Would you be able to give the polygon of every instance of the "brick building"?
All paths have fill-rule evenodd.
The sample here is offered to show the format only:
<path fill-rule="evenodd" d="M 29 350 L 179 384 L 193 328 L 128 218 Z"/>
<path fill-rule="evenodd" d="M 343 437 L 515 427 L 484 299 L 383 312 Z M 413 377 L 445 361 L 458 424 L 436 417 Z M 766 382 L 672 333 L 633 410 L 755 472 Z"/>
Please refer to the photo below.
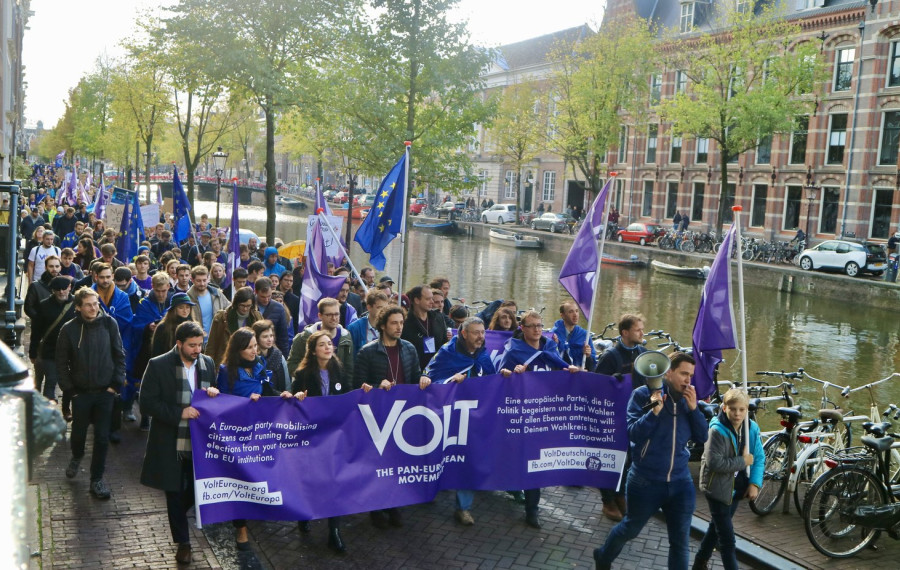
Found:
<path fill-rule="evenodd" d="M 900 139 L 900 2 L 855 2 L 844 0 L 783 0 L 788 18 L 798 20 L 803 36 L 792 40 L 819 42 L 829 71 L 826 85 L 819 87 L 816 108 L 808 116 L 808 127 L 763 140 L 757 149 L 743 153 L 729 167 L 728 199 L 743 207 L 750 233 L 771 239 L 789 237 L 800 227 L 821 239 L 842 235 L 879 240 L 887 238 L 900 227 L 900 163 L 897 156 Z M 619 171 L 615 199 L 625 221 L 670 221 L 676 209 L 690 214 L 692 228 L 705 230 L 714 226 L 720 191 L 717 145 L 711 140 L 672 137 L 668 125 L 652 115 L 647 124 L 623 128 L 620 147 L 609 154 L 610 168 Z M 708 0 L 611 0 L 604 25 L 623 13 L 634 12 L 661 27 L 686 33 L 709 30 L 705 17 L 711 7 Z M 671 97 L 676 90 L 677 70 L 662 70 L 647 79 L 662 98 Z"/>

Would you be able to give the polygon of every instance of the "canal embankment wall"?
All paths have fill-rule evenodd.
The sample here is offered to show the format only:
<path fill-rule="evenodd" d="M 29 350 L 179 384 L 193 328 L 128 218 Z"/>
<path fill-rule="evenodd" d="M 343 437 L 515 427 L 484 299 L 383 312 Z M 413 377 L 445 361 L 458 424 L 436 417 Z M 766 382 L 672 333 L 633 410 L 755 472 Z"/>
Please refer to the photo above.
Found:
<path fill-rule="evenodd" d="M 752 262 L 744 262 L 743 274 L 745 287 L 759 287 L 789 294 L 810 295 L 826 300 L 846 302 L 884 309 L 900 309 L 900 284 L 884 282 L 881 277 L 868 276 L 852 278 L 842 274 L 817 271 L 804 271 L 795 266 Z M 678 266 L 701 267 L 712 264 L 713 254 L 684 253 L 672 250 L 661 250 L 654 245 L 646 246 L 608 242 L 604 245 L 604 252 L 617 257 L 629 258 L 632 254 L 648 262 L 655 260 Z M 567 234 L 557 234 L 516 227 L 517 231 L 542 237 L 546 247 L 556 250 L 568 251 L 574 237 Z M 489 229 L 495 226 L 478 223 L 457 222 L 461 229 L 475 237 L 489 240 Z"/>

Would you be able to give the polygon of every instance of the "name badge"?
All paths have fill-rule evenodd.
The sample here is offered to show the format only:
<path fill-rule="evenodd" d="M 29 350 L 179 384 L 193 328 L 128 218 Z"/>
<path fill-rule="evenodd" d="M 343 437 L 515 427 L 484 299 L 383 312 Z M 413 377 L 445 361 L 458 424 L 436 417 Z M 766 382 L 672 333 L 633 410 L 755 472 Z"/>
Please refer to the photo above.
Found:
<path fill-rule="evenodd" d="M 427 354 L 431 354 L 435 353 L 435 341 L 434 337 L 427 336 L 423 338 L 424 352 Z"/>

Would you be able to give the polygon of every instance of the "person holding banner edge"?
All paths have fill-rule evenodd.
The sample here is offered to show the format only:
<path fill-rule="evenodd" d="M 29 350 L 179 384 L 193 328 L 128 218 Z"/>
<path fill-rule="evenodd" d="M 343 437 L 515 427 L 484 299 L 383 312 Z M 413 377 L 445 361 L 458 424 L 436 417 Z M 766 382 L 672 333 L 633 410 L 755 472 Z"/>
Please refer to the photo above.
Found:
<path fill-rule="evenodd" d="M 299 401 L 304 401 L 306 397 L 337 395 L 350 391 L 351 387 L 340 362 L 335 353 L 335 349 L 328 332 L 323 329 L 310 334 L 306 342 L 306 351 L 299 367 L 295 372 L 290 390 Z M 340 554 L 346 553 L 346 547 L 339 529 L 340 517 L 329 517 L 328 522 L 329 531 L 328 538 L 328 547 Z M 298 521 L 298 527 L 301 533 L 310 533 L 309 521 Z"/>
<path fill-rule="evenodd" d="M 461 383 L 468 377 L 496 374 L 497 372 L 484 346 L 485 334 L 484 322 L 479 317 L 469 317 L 460 325 L 458 335 L 454 337 L 439 350 L 423 373 L 437 383 Z M 470 512 L 474 497 L 474 491 L 459 489 L 456 493 L 457 510 L 454 517 L 463 525 L 468 526 L 474 525 L 474 520 Z M 511 371 L 501 368 L 500 373 L 507 377 L 511 376 Z"/>
<path fill-rule="evenodd" d="M 210 357 L 202 354 L 204 331 L 198 322 L 187 321 L 180 324 L 175 331 L 175 347 L 167 353 L 151 359 L 142 379 L 139 401 L 142 416 L 153 416 L 139 480 L 143 485 L 164 491 L 169 524 L 173 540 L 177 544 L 176 561 L 180 564 L 189 564 L 192 559 L 189 528 L 186 513 L 194 504 L 194 479 L 188 421 L 199 417 L 199 411 L 190 405 L 192 395 L 195 390 L 204 390 L 212 398 L 220 393 L 213 385 L 216 373 L 215 365 Z"/>
<path fill-rule="evenodd" d="M 627 424 L 632 463 L 627 476 L 626 491 L 628 508 L 624 518 L 610 532 L 603 546 L 593 551 L 596 569 L 609 569 L 628 541 L 638 536 L 649 519 L 661 508 L 665 516 L 669 542 L 668 569 L 684 570 L 688 568 L 690 526 L 696 500 L 694 484 L 688 466 L 690 454 L 685 446 L 690 439 L 702 445 L 708 438 L 708 426 L 697 404 L 697 394 L 691 382 L 695 366 L 694 357 L 682 352 L 675 352 L 669 355 L 670 364 L 661 389 L 651 391 L 647 385 L 632 391 L 627 410 Z"/>
<path fill-rule="evenodd" d="M 511 369 L 516 374 L 528 371 L 549 370 L 567 370 L 573 373 L 583 369 L 565 362 L 559 355 L 556 343 L 551 339 L 544 337 L 542 333 L 543 327 L 541 314 L 533 310 L 529 310 L 524 313 L 521 319 L 520 329 L 522 333 L 522 339 L 511 338 L 505 346 L 505 353 L 500 365 L 500 369 Z M 526 524 L 538 530 L 542 527 L 538 514 L 541 493 L 541 489 L 528 489 L 524 491 L 525 499 Z"/>

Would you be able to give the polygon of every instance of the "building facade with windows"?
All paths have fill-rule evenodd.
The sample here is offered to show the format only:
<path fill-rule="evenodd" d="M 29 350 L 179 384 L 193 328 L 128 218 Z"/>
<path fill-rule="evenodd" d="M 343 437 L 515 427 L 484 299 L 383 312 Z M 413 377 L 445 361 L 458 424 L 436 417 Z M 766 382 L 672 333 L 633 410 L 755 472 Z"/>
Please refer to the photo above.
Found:
<path fill-rule="evenodd" d="M 477 126 L 475 137 L 468 150 L 474 164 L 474 171 L 480 180 L 471 195 L 479 204 L 484 200 L 492 200 L 496 203 L 516 203 L 518 187 L 521 191 L 519 202 L 523 211 L 536 211 L 540 204 L 557 212 L 564 211 L 568 205 L 584 206 L 584 190 L 572 172 L 572 166 L 542 143 L 544 149 L 518 171 L 513 160 L 499 152 L 488 129 Z M 497 48 L 493 62 L 482 76 L 485 86 L 484 98 L 499 96 L 510 87 L 523 84 L 534 84 L 544 95 L 534 104 L 546 106 L 541 114 L 548 136 L 552 134 L 552 116 L 555 112 L 550 84 L 555 67 L 552 55 L 554 47 L 559 44 L 574 46 L 594 32 L 584 25 Z"/>
<path fill-rule="evenodd" d="M 760 141 L 758 147 L 731 160 L 725 196 L 728 205 L 742 205 L 749 233 L 769 239 L 791 238 L 799 228 L 820 239 L 842 236 L 883 241 L 900 229 L 900 33 L 900 1 L 784 0 L 786 17 L 798 20 L 804 36 L 791 41 L 812 41 L 819 45 L 828 69 L 827 83 L 817 87 L 815 109 L 800 120 L 795 132 L 778 134 Z M 692 229 L 706 230 L 715 226 L 720 194 L 719 157 L 714 140 L 672 136 L 671 128 L 651 113 L 649 124 L 622 126 L 619 148 L 609 154 L 610 168 L 619 171 L 616 187 L 623 221 L 669 221 L 677 211 L 690 214 Z M 685 33 L 701 31 L 712 2 L 723 0 L 612 0 L 606 14 L 606 22 L 623 13 L 635 13 L 663 28 Z M 686 82 L 678 70 L 666 69 L 650 77 L 651 97 L 666 98 L 685 88 Z"/>

